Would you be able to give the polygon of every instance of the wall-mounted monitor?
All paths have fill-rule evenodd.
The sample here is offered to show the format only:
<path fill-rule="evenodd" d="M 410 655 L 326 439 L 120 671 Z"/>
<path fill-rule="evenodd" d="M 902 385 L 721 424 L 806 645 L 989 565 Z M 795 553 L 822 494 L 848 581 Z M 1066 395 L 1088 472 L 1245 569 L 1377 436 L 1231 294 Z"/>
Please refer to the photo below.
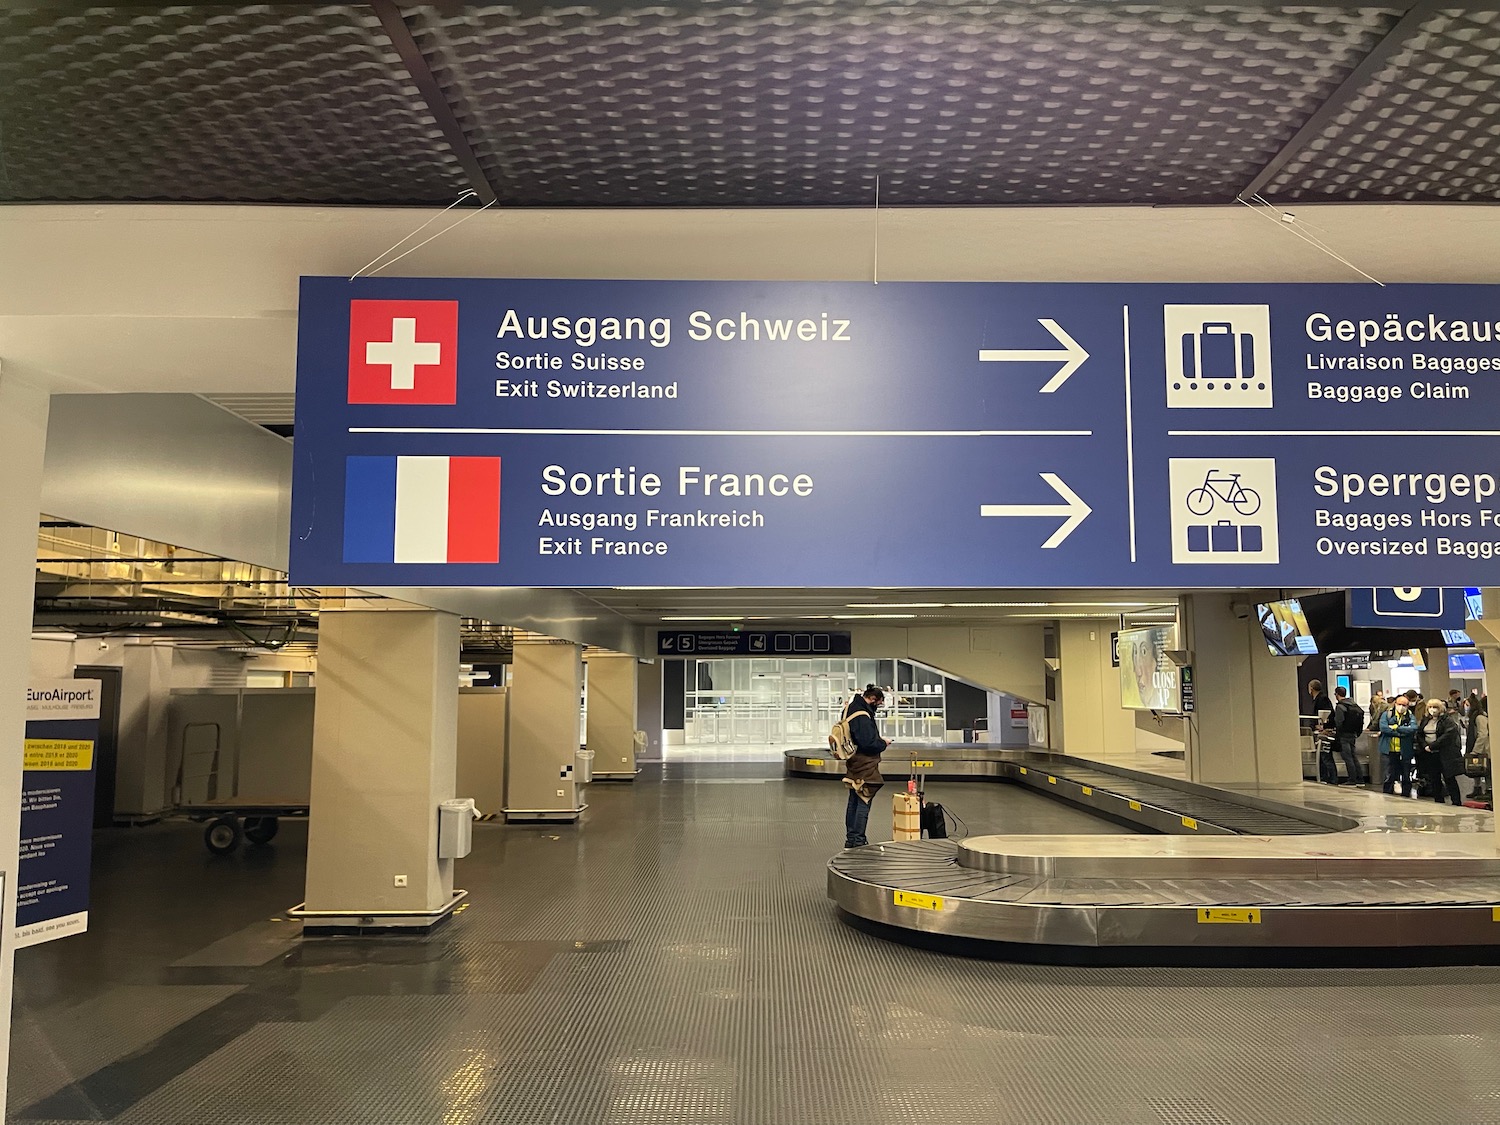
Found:
<path fill-rule="evenodd" d="M 1177 648 L 1175 626 L 1158 626 L 1142 629 L 1122 630 L 1119 634 L 1119 671 L 1122 707 L 1129 709 L 1164 711 L 1179 711 L 1181 707 L 1179 669 L 1165 654 Z"/>
<path fill-rule="evenodd" d="M 1450 674 L 1472 677 L 1483 675 L 1484 670 L 1482 656 L 1478 653 L 1457 653 L 1449 655 L 1448 660 Z"/>
<path fill-rule="evenodd" d="M 1255 610 L 1268 648 L 1273 655 L 1316 655 L 1319 650 L 1299 600 L 1290 599 L 1282 601 L 1258 604 Z"/>

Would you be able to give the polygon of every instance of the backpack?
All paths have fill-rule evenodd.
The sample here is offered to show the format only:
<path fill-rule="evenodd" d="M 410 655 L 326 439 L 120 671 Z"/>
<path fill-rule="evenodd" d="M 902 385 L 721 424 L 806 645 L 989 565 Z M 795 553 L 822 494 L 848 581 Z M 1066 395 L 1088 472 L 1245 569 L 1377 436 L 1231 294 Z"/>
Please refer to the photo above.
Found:
<path fill-rule="evenodd" d="M 928 839 L 948 839 L 947 822 L 943 806 L 935 802 L 929 802 L 922 805 L 920 816 L 921 828 L 926 832 Z"/>
<path fill-rule="evenodd" d="M 1338 707 L 1343 709 L 1337 715 L 1335 721 L 1335 727 L 1341 734 L 1358 736 L 1364 728 L 1364 710 L 1352 699 L 1346 698 L 1338 703 Z"/>
<path fill-rule="evenodd" d="M 829 747 L 834 756 L 840 760 L 847 760 L 859 749 L 851 731 L 852 720 L 855 716 L 868 714 L 860 709 L 846 710 L 846 713 L 832 725 L 828 738 Z"/>

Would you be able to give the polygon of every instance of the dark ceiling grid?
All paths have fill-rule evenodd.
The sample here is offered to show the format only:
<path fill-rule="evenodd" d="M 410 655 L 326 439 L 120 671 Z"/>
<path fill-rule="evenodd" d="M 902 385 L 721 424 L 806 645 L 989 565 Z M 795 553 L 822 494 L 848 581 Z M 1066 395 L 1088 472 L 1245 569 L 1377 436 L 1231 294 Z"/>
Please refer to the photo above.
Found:
<path fill-rule="evenodd" d="M 1361 95 L 1370 80 L 1378 76 L 1392 56 L 1406 46 L 1412 38 L 1420 33 L 1433 14 L 1437 5 L 1430 0 L 1423 0 L 1406 11 L 1377 45 L 1344 80 L 1245 188 L 1241 196 L 1248 199 L 1260 193 L 1310 144 L 1321 138 L 1327 128 L 1354 98 Z"/>
<path fill-rule="evenodd" d="M 1316 135 L 1296 150 L 1265 188 L 1279 201 L 1500 202 L 1500 12 L 1492 7 L 1436 10 L 1422 5 L 1414 11 L 1420 24 L 1343 98 L 1339 99 Z"/>
<path fill-rule="evenodd" d="M 336 5 L 254 7 L 205 5 L 164 8 L 0 10 L 0 200 L 131 200 L 380 203 L 449 203 L 464 188 L 466 179 L 370 10 Z"/>
<path fill-rule="evenodd" d="M 474 154 L 466 136 L 443 92 L 433 76 L 427 62 L 394 0 L 370 0 L 370 5 L 410 77 L 420 92 L 428 109 L 469 181 L 469 185 L 487 205 L 496 201 L 496 194 Z"/>
<path fill-rule="evenodd" d="M 1380 8 L 1333 0 L 1314 7 L 1211 6 L 1180 0 L 1145 5 L 969 0 L 779 0 L 763 3 L 519 0 L 509 6 L 284 3 L 260 7 L 222 0 L 164 8 L 130 0 L 108 8 L 61 0 L 18 1 L 0 9 L 0 201 L 152 200 L 448 205 L 466 187 L 511 206 L 870 206 L 879 173 L 882 204 L 1224 204 L 1251 190 L 1289 201 L 1500 201 L 1500 0 Z"/>
<path fill-rule="evenodd" d="M 575 4 L 551 9 L 406 7 L 407 22 L 503 202 L 519 205 L 865 205 L 872 200 L 874 175 L 880 173 L 882 202 L 898 204 L 1228 203 L 1284 144 L 1291 122 L 1307 119 L 1386 33 L 1401 11 L 1369 8 L 1215 8 L 982 2 L 975 0 L 899 5 L 873 0 L 787 0 L 773 6 Z"/>

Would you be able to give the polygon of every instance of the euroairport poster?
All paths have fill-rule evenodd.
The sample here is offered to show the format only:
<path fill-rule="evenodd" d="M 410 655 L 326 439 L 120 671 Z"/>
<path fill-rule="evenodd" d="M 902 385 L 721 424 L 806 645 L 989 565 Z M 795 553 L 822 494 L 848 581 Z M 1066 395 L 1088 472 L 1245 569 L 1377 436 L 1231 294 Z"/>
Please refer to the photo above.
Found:
<path fill-rule="evenodd" d="M 100 716 L 100 688 L 96 680 L 37 681 L 28 687 L 21 803 L 21 828 L 16 923 L 16 947 L 26 947 L 87 930 L 94 784 L 94 756 Z"/>

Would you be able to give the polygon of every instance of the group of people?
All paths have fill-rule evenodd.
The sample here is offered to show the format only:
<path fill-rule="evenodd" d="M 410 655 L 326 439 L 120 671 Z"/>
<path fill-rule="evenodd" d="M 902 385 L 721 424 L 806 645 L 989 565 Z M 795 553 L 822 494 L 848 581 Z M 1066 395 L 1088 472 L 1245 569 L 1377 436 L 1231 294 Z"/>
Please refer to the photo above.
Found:
<path fill-rule="evenodd" d="M 1333 753 L 1342 756 L 1350 785 L 1365 783 L 1354 748 L 1362 732 L 1377 738 L 1383 792 L 1393 795 L 1398 782 L 1403 796 L 1412 797 L 1416 787 L 1439 803 L 1464 804 L 1458 778 L 1465 774 L 1465 757 L 1489 755 L 1488 696 L 1475 692 L 1464 698 L 1456 688 L 1446 697 L 1426 700 L 1414 689 L 1387 699 L 1385 691 L 1373 691 L 1368 718 L 1343 686 L 1336 687 L 1331 701 L 1317 679 L 1307 685 L 1318 720 L 1318 733 L 1327 748 L 1322 751 L 1324 779 L 1340 784 Z M 851 699 L 844 710 L 856 751 L 846 761 L 846 848 L 864 847 L 871 802 L 884 782 L 879 770 L 880 755 L 892 744 L 879 733 L 876 716 L 884 701 L 884 692 L 873 684 Z"/>
<path fill-rule="evenodd" d="M 1444 698 L 1423 699 L 1415 689 L 1387 698 L 1383 690 L 1373 692 L 1368 719 L 1342 686 L 1335 689 L 1336 701 L 1328 699 L 1319 680 L 1308 683 L 1314 710 L 1320 717 L 1319 734 L 1327 748 L 1320 753 L 1321 771 L 1325 779 L 1339 784 L 1334 752 L 1343 759 L 1350 784 L 1361 784 L 1363 780 L 1354 745 L 1362 732 L 1377 738 L 1382 791 L 1393 795 L 1398 784 L 1403 797 L 1411 797 L 1417 789 L 1437 802 L 1462 806 L 1463 798 L 1458 779 L 1466 774 L 1466 757 L 1489 755 L 1487 696 L 1474 691 L 1466 698 L 1455 688 Z"/>

